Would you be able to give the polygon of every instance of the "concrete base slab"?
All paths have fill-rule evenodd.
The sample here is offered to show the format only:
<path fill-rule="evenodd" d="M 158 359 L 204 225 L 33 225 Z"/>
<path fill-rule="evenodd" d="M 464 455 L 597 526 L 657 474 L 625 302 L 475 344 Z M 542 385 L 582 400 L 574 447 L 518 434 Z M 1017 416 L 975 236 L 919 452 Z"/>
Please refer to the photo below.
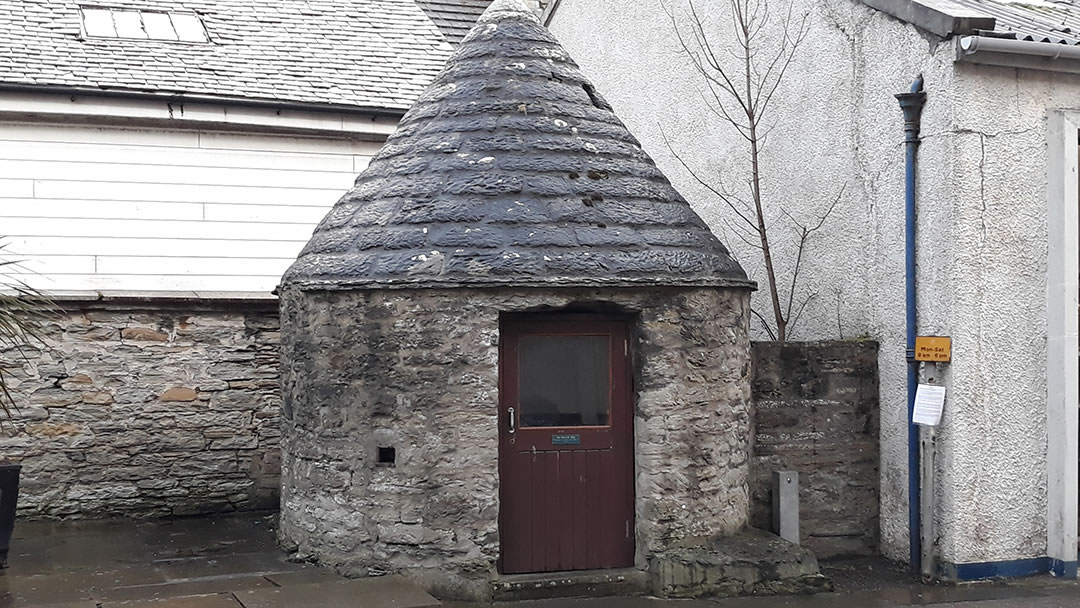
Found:
<path fill-rule="evenodd" d="M 821 574 L 816 557 L 807 549 L 760 530 L 748 529 L 736 535 L 713 538 L 699 544 L 689 544 L 654 557 L 650 561 L 650 588 L 656 596 L 672 598 L 707 597 L 729 597 L 743 595 L 806 594 L 830 591 L 832 586 L 829 580 Z"/>

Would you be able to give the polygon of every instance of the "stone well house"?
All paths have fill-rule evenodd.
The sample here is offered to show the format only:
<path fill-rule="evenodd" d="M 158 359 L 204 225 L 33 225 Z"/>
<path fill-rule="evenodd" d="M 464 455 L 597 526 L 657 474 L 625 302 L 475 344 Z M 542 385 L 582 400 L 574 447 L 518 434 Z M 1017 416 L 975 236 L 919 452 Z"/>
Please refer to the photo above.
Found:
<path fill-rule="evenodd" d="M 603 584 L 648 577 L 640 589 L 663 594 L 753 591 L 759 579 L 709 567 L 710 551 L 682 562 L 681 552 L 743 531 L 749 519 L 750 350 L 749 323 L 750 282 L 726 249 L 661 173 L 564 50 L 521 0 L 496 0 L 347 193 L 333 206 L 282 281 L 282 543 L 299 554 L 356 575 L 402 572 L 440 597 L 489 601 L 508 580 L 502 575 L 550 573 L 542 585 L 561 585 L 573 570 L 616 570 Z M 768 577 L 800 578 L 805 571 L 779 567 L 769 559 Z M 800 551 L 789 544 L 780 551 L 789 557 Z"/>
<path fill-rule="evenodd" d="M 48 347 L 31 350 L 28 365 L 15 352 L 0 353 L 20 406 L 13 422 L 0 428 L 0 459 L 23 463 L 20 516 L 69 517 L 171 515 L 268 507 L 277 505 L 279 416 L 277 300 L 270 294 L 328 209 L 353 182 L 401 116 L 445 62 L 453 46 L 483 8 L 464 2 L 393 0 L 270 1 L 266 0 L 119 0 L 81 4 L 66 0 L 0 1 L 0 236 L 26 263 L 26 281 L 57 296 L 65 312 L 50 329 Z"/>
<path fill-rule="evenodd" d="M 837 206 L 806 252 L 801 297 L 813 295 L 792 337 L 805 340 L 869 336 L 880 341 L 881 437 L 881 543 L 885 556 L 909 560 L 910 538 L 921 538 L 910 525 L 905 307 L 905 165 L 903 117 L 894 94 L 907 93 L 920 75 L 925 98 L 916 171 L 917 333 L 952 337 L 952 363 L 922 368 L 922 380 L 947 387 L 944 417 L 937 431 L 935 479 L 923 496 L 933 496 L 923 528 L 933 530 L 925 549 L 943 576 L 964 579 L 1043 572 L 1075 577 L 1077 556 L 1077 423 L 1078 131 L 1080 127 L 1080 15 L 1072 2 L 998 2 L 994 0 L 790 0 L 793 16 L 807 15 L 807 33 L 771 111 L 772 134 L 762 156 L 765 196 L 782 275 L 793 267 L 795 243 L 778 206 L 805 221 L 821 214 L 839 196 Z M 704 82 L 680 46 L 674 30 L 690 27 L 687 1 L 641 2 L 562 0 L 548 8 L 546 22 L 663 169 L 704 218 L 730 244 L 751 278 L 762 280 L 760 254 L 732 239 L 725 208 L 674 156 L 707 181 L 721 175 L 730 186 L 746 175 L 747 147 L 706 105 Z M 725 0 L 694 0 L 719 46 L 730 22 Z M 773 14 L 785 14 L 788 2 L 773 3 Z"/>

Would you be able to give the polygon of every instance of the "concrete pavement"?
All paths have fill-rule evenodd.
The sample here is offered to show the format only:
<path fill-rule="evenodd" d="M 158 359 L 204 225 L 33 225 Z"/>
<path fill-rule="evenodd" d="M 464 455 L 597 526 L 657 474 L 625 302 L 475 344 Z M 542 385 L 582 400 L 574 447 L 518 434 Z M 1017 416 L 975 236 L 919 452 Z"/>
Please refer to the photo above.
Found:
<path fill-rule="evenodd" d="M 272 514 L 156 521 L 117 521 L 74 523 L 18 522 L 8 570 L 0 571 L 0 608 L 417 608 L 440 605 L 437 601 L 398 577 L 349 580 L 315 566 L 287 562 L 275 545 Z M 1080 608 L 1080 584 L 1045 577 L 1012 582 L 949 586 L 926 586 L 909 579 L 904 571 L 886 561 L 870 559 L 826 564 L 823 571 L 835 581 L 839 592 L 808 597 L 764 597 L 717 600 L 661 600 L 637 597 L 538 600 L 497 605 L 506 608 L 892 608 L 919 606 L 950 608 Z M 476 605 L 445 603 L 446 608 L 482 608 Z"/>

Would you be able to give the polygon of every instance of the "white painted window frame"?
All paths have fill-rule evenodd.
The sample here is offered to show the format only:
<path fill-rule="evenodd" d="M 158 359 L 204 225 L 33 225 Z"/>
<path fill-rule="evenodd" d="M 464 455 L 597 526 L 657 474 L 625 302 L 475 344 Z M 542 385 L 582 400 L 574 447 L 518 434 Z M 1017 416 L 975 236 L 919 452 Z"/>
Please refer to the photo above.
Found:
<path fill-rule="evenodd" d="M 1078 456 L 1078 430 L 1080 418 L 1080 375 L 1078 329 L 1078 294 L 1080 267 L 1080 191 L 1078 166 L 1080 141 L 1080 110 L 1051 110 L 1048 116 L 1048 163 L 1047 214 L 1048 236 L 1047 295 L 1048 334 L 1047 339 L 1047 555 L 1056 562 L 1071 565 L 1074 572 L 1078 554 Z"/>

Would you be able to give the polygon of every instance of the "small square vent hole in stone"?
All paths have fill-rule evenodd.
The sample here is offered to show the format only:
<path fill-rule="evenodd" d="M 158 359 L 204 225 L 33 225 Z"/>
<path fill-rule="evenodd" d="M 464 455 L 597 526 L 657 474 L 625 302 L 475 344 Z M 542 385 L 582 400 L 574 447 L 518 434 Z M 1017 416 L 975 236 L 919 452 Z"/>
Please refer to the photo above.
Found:
<path fill-rule="evenodd" d="M 396 452 L 394 447 L 377 447 L 377 457 L 376 464 L 379 466 L 395 466 L 396 458 Z"/>

